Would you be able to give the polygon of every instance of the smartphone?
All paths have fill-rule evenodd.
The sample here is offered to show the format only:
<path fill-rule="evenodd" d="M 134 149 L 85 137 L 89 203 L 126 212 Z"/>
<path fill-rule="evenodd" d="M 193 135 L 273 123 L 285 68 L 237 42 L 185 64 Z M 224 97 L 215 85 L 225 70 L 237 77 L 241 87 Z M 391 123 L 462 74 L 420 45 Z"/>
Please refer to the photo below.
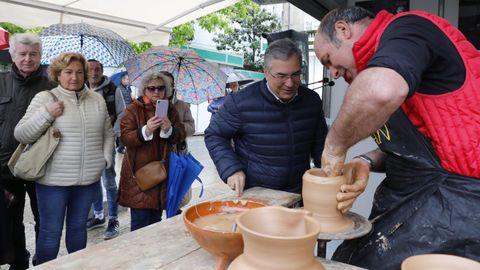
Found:
<path fill-rule="evenodd" d="M 157 100 L 156 111 L 156 116 L 162 119 L 163 119 L 167 117 L 169 102 L 168 100 Z"/>

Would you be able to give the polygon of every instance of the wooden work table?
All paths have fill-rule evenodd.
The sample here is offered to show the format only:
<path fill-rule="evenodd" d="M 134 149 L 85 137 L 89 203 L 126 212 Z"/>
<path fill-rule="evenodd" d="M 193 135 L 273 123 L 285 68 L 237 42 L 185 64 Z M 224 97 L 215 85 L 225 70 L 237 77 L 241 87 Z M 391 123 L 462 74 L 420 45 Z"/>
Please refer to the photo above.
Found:
<path fill-rule="evenodd" d="M 103 242 L 43 264 L 33 269 L 154 269 L 171 270 L 175 269 L 196 270 L 213 270 L 215 265 L 215 258 L 197 244 L 183 224 L 183 217 L 180 215 L 132 232 L 129 232 L 114 239 Z M 241 199 L 250 199 L 264 202 L 269 205 L 294 206 L 300 201 L 300 195 L 291 193 L 260 188 L 253 188 L 246 191 Z M 362 268 L 318 258 L 328 270 L 357 270 Z M 235 199 L 230 196 L 218 196 L 208 200 L 216 200 Z"/>

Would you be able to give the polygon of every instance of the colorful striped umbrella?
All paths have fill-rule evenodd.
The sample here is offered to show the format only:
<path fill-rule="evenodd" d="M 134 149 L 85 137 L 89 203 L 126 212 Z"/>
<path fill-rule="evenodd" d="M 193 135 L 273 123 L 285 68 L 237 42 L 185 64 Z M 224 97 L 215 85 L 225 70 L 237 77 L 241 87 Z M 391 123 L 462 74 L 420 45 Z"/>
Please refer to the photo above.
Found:
<path fill-rule="evenodd" d="M 171 48 L 163 46 L 157 46 L 123 63 L 129 75 L 130 81 L 133 85 L 139 87 L 142 75 L 149 72 L 167 71 L 173 74 L 175 80 L 176 98 L 185 102 L 197 105 L 209 99 L 225 95 L 225 88 L 227 79 L 227 75 L 215 65 L 206 61 L 194 51 L 190 49 Z"/>
<path fill-rule="evenodd" d="M 42 64 L 47 65 L 56 57 L 60 54 L 66 52 L 75 52 L 83 54 L 88 59 L 95 59 L 102 63 L 105 67 L 118 67 L 124 61 L 134 56 L 134 52 L 125 39 L 111 30 L 93 26 L 85 23 L 79 23 L 75 24 L 54 24 L 44 29 L 39 35 L 42 41 L 43 52 L 41 62 Z"/>

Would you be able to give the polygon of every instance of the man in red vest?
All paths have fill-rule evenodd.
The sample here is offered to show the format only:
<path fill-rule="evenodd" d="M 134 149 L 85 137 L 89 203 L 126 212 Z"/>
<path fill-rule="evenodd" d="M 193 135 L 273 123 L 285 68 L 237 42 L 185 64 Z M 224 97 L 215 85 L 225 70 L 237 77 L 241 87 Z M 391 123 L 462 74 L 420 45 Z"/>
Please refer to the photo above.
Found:
<path fill-rule="evenodd" d="M 322 158 L 322 168 L 330 175 L 347 174 L 352 184 L 342 186 L 342 193 L 338 193 L 338 208 L 344 212 L 348 211 L 355 200 L 366 188 L 369 171 L 386 172 L 386 178 L 377 189 L 370 218 L 373 223 L 373 232 L 362 238 L 346 241 L 336 250 L 333 259 L 371 269 L 399 269 L 402 261 L 411 255 L 427 253 L 446 253 L 480 260 L 480 97 L 480 54 L 461 32 L 442 18 L 423 12 L 405 12 L 394 15 L 382 10 L 375 16 L 359 6 L 332 10 L 324 17 L 315 37 L 314 46 L 317 57 L 330 71 L 333 78 L 343 77 L 349 86 L 339 113 L 328 133 Z M 350 147 L 371 134 L 379 148 L 356 158 L 345 164 L 346 153 Z"/>

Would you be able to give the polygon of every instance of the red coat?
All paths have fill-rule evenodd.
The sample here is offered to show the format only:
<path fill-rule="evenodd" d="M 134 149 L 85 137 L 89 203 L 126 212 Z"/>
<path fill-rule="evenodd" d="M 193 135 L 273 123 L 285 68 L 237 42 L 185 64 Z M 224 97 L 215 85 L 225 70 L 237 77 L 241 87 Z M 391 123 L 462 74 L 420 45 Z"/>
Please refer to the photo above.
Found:
<path fill-rule="evenodd" d="M 121 140 L 127 148 L 127 150 L 123 160 L 119 188 L 119 204 L 123 206 L 133 208 L 156 209 L 165 209 L 167 181 L 147 191 L 141 191 L 132 176 L 134 171 L 152 161 L 164 159 L 162 156 L 164 147 L 168 147 L 166 158 L 166 166 L 168 169 L 168 157 L 175 144 L 184 140 L 186 136 L 183 124 L 180 120 L 176 111 L 173 106 L 169 107 L 168 115 L 173 127 L 173 132 L 169 139 L 164 139 L 159 137 L 159 128 L 154 132 L 152 141 L 144 141 L 141 130 L 147 120 L 154 116 L 155 110 L 151 104 L 145 104 L 141 98 L 132 102 L 126 109 L 121 124 Z"/>

